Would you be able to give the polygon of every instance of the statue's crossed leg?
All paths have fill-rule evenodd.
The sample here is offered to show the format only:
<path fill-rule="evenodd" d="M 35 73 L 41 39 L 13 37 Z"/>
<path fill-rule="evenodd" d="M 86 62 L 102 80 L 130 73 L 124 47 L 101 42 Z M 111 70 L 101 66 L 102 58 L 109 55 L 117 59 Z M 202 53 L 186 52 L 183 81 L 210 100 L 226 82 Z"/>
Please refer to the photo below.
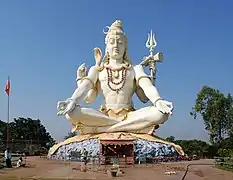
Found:
<path fill-rule="evenodd" d="M 120 121 L 115 118 L 109 117 L 101 112 L 91 108 L 79 107 L 78 105 L 73 111 L 67 114 L 66 113 L 66 118 L 70 121 L 73 126 L 76 126 L 77 130 L 80 130 L 82 134 L 95 133 L 100 133 L 104 132 L 113 125 L 119 123 Z"/>
<path fill-rule="evenodd" d="M 143 131 L 144 133 L 147 128 L 147 131 L 149 127 L 149 129 L 153 128 L 151 127 L 157 125 L 162 124 L 168 119 L 169 115 L 161 112 L 154 106 L 150 106 L 150 107 L 141 108 L 141 109 L 134 111 L 128 113 L 127 118 L 125 121 L 122 121 L 112 126 L 108 129 L 108 132 L 122 131 L 123 130 L 129 132 L 137 132 L 139 128 L 141 131 L 142 129 L 141 134 Z"/>
<path fill-rule="evenodd" d="M 123 121 L 117 119 L 106 115 L 99 111 L 89 108 L 81 107 L 77 107 L 71 112 L 67 114 L 66 113 L 66 118 L 79 130 L 84 134 L 92 133 L 115 132 L 123 132 L 125 131 L 130 132 L 134 132 L 147 133 L 152 130 L 152 129 L 154 125 L 158 125 L 163 123 L 168 119 L 169 115 L 161 113 L 156 107 L 152 106 L 151 107 L 147 107 L 134 111 L 130 112 L 127 114 L 127 118 Z"/>

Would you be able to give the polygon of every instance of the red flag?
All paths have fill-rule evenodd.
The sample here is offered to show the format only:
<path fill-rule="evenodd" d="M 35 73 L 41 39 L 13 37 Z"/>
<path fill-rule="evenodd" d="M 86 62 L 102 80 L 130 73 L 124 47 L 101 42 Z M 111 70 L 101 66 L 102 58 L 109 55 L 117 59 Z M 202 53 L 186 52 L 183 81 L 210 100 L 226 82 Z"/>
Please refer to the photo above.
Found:
<path fill-rule="evenodd" d="M 8 96 L 10 96 L 10 80 L 8 79 L 6 84 L 5 87 L 5 91 Z"/>

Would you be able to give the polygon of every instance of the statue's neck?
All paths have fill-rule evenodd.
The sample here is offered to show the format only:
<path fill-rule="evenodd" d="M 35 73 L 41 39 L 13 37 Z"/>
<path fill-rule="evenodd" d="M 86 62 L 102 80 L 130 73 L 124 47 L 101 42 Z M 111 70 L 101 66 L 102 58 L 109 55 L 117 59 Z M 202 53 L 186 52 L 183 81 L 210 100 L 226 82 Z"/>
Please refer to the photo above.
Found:
<path fill-rule="evenodd" d="M 123 62 L 123 58 L 122 60 L 110 59 L 109 62 L 109 66 L 116 68 L 117 68 L 121 66 L 122 66 Z"/>

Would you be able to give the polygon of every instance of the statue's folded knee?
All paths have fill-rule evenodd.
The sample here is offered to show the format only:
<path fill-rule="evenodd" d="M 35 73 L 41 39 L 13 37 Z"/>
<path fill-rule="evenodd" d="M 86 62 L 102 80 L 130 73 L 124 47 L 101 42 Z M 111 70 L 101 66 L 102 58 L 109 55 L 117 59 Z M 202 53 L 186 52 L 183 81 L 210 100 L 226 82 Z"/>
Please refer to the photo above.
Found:
<path fill-rule="evenodd" d="M 72 119 L 76 119 L 77 117 L 81 115 L 81 110 L 77 105 L 72 111 L 66 114 L 66 118 Z"/>
<path fill-rule="evenodd" d="M 158 121 L 159 123 L 157 124 L 162 124 L 166 121 L 168 120 L 169 116 L 170 115 L 162 113 L 162 115 L 160 119 Z"/>
<path fill-rule="evenodd" d="M 169 114 L 165 114 L 161 112 L 155 107 L 153 109 L 153 113 L 150 113 L 150 117 L 149 115 L 148 120 L 154 123 L 155 124 L 162 124 L 166 121 L 168 120 L 169 116 Z"/>

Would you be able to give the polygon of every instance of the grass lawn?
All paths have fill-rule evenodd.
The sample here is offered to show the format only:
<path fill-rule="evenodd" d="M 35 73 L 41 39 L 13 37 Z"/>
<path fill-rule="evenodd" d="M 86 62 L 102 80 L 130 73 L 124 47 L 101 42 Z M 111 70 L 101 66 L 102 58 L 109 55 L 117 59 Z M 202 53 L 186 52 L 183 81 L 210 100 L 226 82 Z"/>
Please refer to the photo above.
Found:
<path fill-rule="evenodd" d="M 215 167 L 220 169 L 233 172 L 233 165 L 216 165 Z"/>

